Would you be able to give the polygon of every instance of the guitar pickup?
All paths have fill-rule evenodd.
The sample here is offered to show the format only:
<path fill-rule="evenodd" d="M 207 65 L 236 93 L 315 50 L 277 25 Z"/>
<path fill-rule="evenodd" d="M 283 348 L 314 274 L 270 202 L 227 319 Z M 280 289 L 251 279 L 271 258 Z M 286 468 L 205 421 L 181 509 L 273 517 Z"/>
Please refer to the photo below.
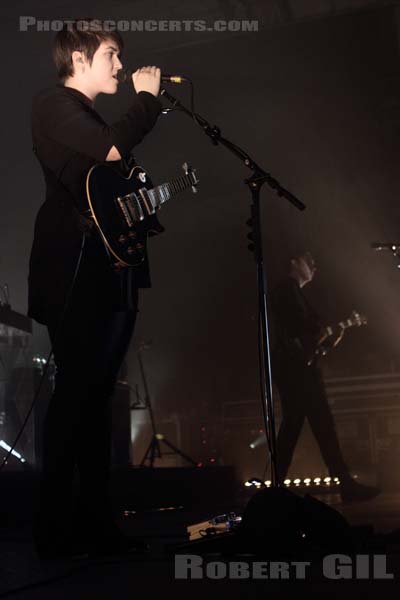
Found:
<path fill-rule="evenodd" d="M 119 197 L 117 199 L 118 205 L 119 205 L 128 226 L 131 227 L 135 222 L 142 221 L 145 217 L 144 213 L 139 200 L 135 194 L 132 193 L 125 196 Z"/>
<path fill-rule="evenodd" d="M 128 227 L 132 227 L 133 226 L 133 222 L 131 214 L 129 210 L 126 205 L 125 197 L 118 197 L 117 196 L 116 201 L 122 213 Z"/>
<path fill-rule="evenodd" d="M 143 203 L 147 215 L 155 214 L 155 207 L 153 203 L 153 197 L 152 199 L 151 189 L 149 192 L 146 188 L 142 188 L 138 190 Z M 155 204 L 155 199 L 154 202 Z"/>
<path fill-rule="evenodd" d="M 143 210 L 141 206 L 139 199 L 134 192 L 125 196 L 127 205 L 135 222 L 142 221 L 145 217 Z"/>

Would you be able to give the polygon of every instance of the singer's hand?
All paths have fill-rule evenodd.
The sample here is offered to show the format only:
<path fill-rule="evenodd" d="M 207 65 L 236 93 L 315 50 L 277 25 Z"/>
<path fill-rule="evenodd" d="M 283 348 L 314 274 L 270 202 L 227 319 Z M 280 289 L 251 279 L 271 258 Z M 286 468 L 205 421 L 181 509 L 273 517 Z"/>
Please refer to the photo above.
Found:
<path fill-rule="evenodd" d="M 150 93 L 157 97 L 159 93 L 160 88 L 161 74 L 161 69 L 154 66 L 147 66 L 139 69 L 132 74 L 132 81 L 135 89 L 138 94 L 141 91 L 145 91 Z"/>

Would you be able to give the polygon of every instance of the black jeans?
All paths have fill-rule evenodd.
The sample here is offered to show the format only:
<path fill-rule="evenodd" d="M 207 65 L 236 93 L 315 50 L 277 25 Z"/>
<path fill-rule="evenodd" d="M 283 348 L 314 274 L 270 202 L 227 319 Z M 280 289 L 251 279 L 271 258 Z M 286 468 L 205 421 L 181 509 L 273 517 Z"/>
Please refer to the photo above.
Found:
<path fill-rule="evenodd" d="M 68 313 L 59 331 L 54 323 L 48 326 L 51 341 L 54 347 L 54 354 L 57 369 L 54 394 L 51 399 L 45 420 L 43 436 L 43 459 L 40 492 L 40 507 L 35 529 L 36 541 L 44 544 L 63 540 L 70 535 L 75 521 L 74 510 L 80 512 L 83 520 L 92 519 L 95 528 L 112 517 L 108 496 L 108 488 L 111 456 L 111 400 L 117 376 L 133 332 L 137 310 L 114 312 L 94 307 L 90 313 L 74 309 Z M 78 508 L 74 507 L 72 490 L 76 472 L 79 477 Z"/>
<path fill-rule="evenodd" d="M 275 374 L 275 380 L 280 396 L 282 412 L 282 420 L 277 438 L 277 460 L 279 477 L 282 481 L 286 478 L 305 419 L 307 418 L 312 432 L 318 444 L 323 459 L 331 476 L 338 476 L 343 480 L 349 478 L 348 468 L 344 461 L 337 437 L 334 421 L 330 410 L 320 369 L 316 365 L 307 366 L 289 362 L 285 365 L 280 365 Z"/>

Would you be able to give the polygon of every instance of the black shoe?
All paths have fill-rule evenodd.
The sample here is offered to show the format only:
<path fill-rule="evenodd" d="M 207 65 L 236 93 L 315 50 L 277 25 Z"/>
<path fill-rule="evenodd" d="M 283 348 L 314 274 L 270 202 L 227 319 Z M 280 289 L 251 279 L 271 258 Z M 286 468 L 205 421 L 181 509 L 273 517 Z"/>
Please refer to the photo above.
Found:
<path fill-rule="evenodd" d="M 364 485 L 359 483 L 352 479 L 344 482 L 341 482 L 340 487 L 340 493 L 342 501 L 346 503 L 371 500 L 380 494 L 381 490 L 377 487 Z"/>

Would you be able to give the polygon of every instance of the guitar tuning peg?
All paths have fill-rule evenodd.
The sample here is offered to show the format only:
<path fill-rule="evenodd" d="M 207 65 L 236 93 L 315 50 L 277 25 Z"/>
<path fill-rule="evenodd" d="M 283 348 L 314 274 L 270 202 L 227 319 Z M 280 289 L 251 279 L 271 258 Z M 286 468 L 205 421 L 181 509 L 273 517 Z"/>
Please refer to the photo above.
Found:
<path fill-rule="evenodd" d="M 192 169 L 192 167 L 186 162 L 184 163 L 183 163 L 182 167 L 185 173 L 186 176 L 187 174 L 188 176 L 189 172 L 194 174 L 196 170 L 197 169 Z M 192 185 L 192 189 L 193 193 L 197 193 L 198 191 L 195 185 Z"/>

